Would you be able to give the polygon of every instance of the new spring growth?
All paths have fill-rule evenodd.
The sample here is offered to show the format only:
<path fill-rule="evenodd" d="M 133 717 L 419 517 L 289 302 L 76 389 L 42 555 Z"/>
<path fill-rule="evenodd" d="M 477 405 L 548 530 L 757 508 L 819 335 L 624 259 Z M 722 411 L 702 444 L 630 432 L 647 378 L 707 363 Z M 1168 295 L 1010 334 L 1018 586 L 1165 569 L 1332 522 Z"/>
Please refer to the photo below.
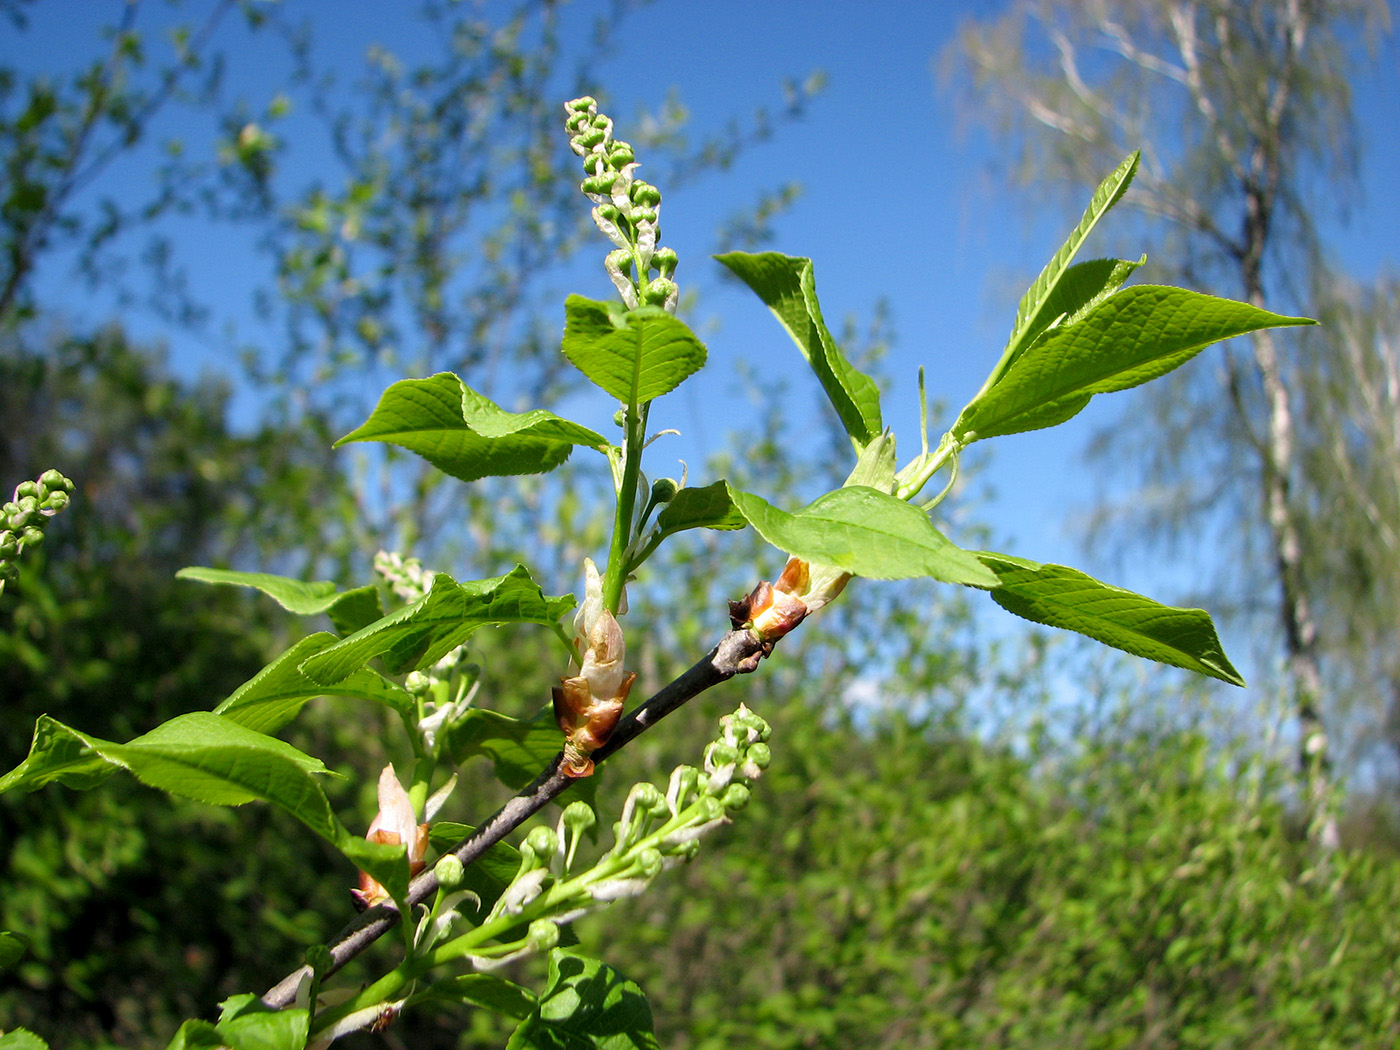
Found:
<path fill-rule="evenodd" d="M 389 764 L 381 773 L 378 783 L 379 810 L 366 833 L 367 841 L 384 844 L 406 846 L 410 875 L 415 875 L 425 867 L 424 857 L 428 843 L 429 823 L 419 823 L 409 796 L 397 778 L 393 766 Z M 390 896 L 383 886 L 366 873 L 360 872 L 359 888 L 350 891 L 360 908 L 367 908 L 387 900 Z"/>
<path fill-rule="evenodd" d="M 583 656 L 578 675 L 564 679 L 552 691 L 554 711 L 558 725 L 565 736 L 564 755 L 561 772 L 570 777 L 587 777 L 593 772 L 592 752 L 606 743 L 617 723 L 636 674 L 624 671 L 626 647 L 622 631 L 615 617 L 603 604 L 601 576 L 591 559 L 585 561 L 585 598 L 575 617 L 575 647 Z"/>
<path fill-rule="evenodd" d="M 720 720 L 721 733 L 705 750 L 702 768 L 682 765 L 673 771 L 666 792 L 647 781 L 634 785 L 613 828 L 614 845 L 587 870 L 573 876 L 571 871 L 579 841 L 596 819 L 587 804 L 578 801 L 566 808 L 556 827 L 533 828 L 520 847 L 520 867 L 484 922 L 457 942 L 470 962 L 481 971 L 553 946 L 557 926 L 618 899 L 641 894 L 658 874 L 674 865 L 694 858 L 702 836 L 725 822 L 749 801 L 749 785 L 769 765 L 769 725 L 743 705 Z M 518 929 L 528 923 L 525 937 L 508 943 L 482 944 L 482 933 L 494 927 Z"/>
<path fill-rule="evenodd" d="M 773 583 L 762 581 L 744 599 L 729 602 L 731 622 L 735 630 L 750 629 L 764 644 L 764 656 L 771 652 L 773 644 L 796 627 L 807 616 L 817 611 L 840 594 L 851 577 L 849 573 L 822 566 L 814 566 L 797 557 L 790 557 L 777 581 Z"/>
<path fill-rule="evenodd" d="M 586 96 L 566 103 L 566 125 L 572 150 L 582 158 L 586 176 L 579 188 L 595 205 L 591 215 L 599 229 L 617 247 L 605 258 L 605 267 L 627 308 L 634 309 L 643 303 L 659 306 L 674 314 L 678 298 L 678 287 L 672 279 L 677 262 L 676 252 L 658 245 L 660 190 L 633 175 L 637 165 L 631 145 L 613 138 L 613 121 L 598 111 L 595 99 Z"/>
<path fill-rule="evenodd" d="M 74 489 L 74 483 L 56 470 L 50 468 L 33 481 L 26 481 L 17 486 L 10 501 L 0 506 L 0 593 L 7 581 L 18 576 L 17 560 L 23 550 L 39 546 L 44 538 L 43 530 L 49 519 L 67 507 Z"/>

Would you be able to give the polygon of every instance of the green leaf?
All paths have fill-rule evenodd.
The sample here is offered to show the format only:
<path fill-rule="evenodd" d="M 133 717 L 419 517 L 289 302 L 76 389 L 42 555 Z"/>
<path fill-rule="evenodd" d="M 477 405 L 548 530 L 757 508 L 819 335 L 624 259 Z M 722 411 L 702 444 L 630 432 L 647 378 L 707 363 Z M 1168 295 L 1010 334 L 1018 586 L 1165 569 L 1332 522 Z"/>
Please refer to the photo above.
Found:
<path fill-rule="evenodd" d="M 13 968 L 26 953 L 29 947 L 29 940 L 21 934 L 6 930 L 0 932 L 0 974 L 4 973 Z"/>
<path fill-rule="evenodd" d="M 873 379 L 853 367 L 838 347 L 824 323 L 816 295 L 813 264 L 810 259 L 771 253 L 754 254 L 735 252 L 715 257 L 749 286 L 775 315 L 797 345 L 819 380 L 846 431 L 859 448 L 864 448 L 883 431 L 878 389 Z"/>
<path fill-rule="evenodd" d="M 227 1043 L 221 1035 L 215 1025 L 200 1019 L 193 1019 L 184 1021 L 165 1050 L 222 1050 L 227 1047 Z"/>
<path fill-rule="evenodd" d="M 1069 265 L 1099 220 L 1125 193 L 1137 170 L 1140 154 L 1135 151 L 1123 160 L 1114 171 L 1097 187 L 1079 223 L 1023 296 L 1018 306 L 1015 324 L 997 371 L 1001 375 L 1038 336 L 1062 313 L 1073 313 L 1057 301 L 1063 298 L 1061 284 L 1070 269 Z"/>
<path fill-rule="evenodd" d="M 510 623 L 553 625 L 576 604 L 573 595 L 546 597 L 522 565 L 509 573 L 490 579 L 458 584 L 446 573 L 435 574 L 429 593 L 416 602 L 395 611 L 308 658 L 299 668 L 308 678 L 324 686 L 339 682 L 364 666 L 369 660 L 382 655 L 391 673 L 401 673 L 436 661 L 482 626 Z"/>
<path fill-rule="evenodd" d="M 0 1034 L 0 1050 L 49 1050 L 49 1046 L 42 1038 L 24 1028 L 17 1028 L 6 1033 Z"/>
<path fill-rule="evenodd" d="M 500 842 L 493 845 L 479 858 L 464 869 L 462 888 L 475 893 L 479 901 L 474 920 L 478 922 L 485 918 L 501 894 L 510 884 L 519 870 L 520 852 L 507 843 Z M 429 833 L 430 844 L 439 855 L 449 852 L 476 830 L 472 826 L 448 821 L 439 821 L 431 826 Z"/>
<path fill-rule="evenodd" d="M 608 445 L 606 439 L 585 427 L 543 410 L 511 414 L 464 384 L 455 374 L 441 373 L 429 378 L 398 381 L 388 388 L 365 423 L 336 442 L 336 446 L 358 441 L 379 441 L 394 444 L 415 453 L 449 475 L 467 482 L 484 477 L 545 473 L 565 462 L 576 445 L 598 448 Z"/>
<path fill-rule="evenodd" d="M 941 581 L 980 587 L 996 587 L 998 578 L 971 553 L 955 546 L 933 526 L 926 513 L 891 495 L 865 486 L 845 487 L 823 495 L 795 514 L 788 514 L 756 496 L 730 487 L 730 495 L 738 509 L 766 541 L 793 556 L 865 577 L 888 579 L 931 577 Z"/>
<path fill-rule="evenodd" d="M 351 634 L 381 618 L 384 614 L 378 589 L 371 584 L 339 594 L 335 602 L 326 611 L 336 630 L 342 637 Z"/>
<path fill-rule="evenodd" d="M 1246 683 L 1226 657 L 1210 616 L 1203 610 L 1166 606 L 1133 592 L 1110 586 L 1074 569 L 1052 564 L 1042 564 L 991 552 L 980 552 L 978 556 L 999 577 L 999 585 L 990 592 L 994 600 L 1006 610 L 1033 622 L 1074 631 L 1128 653 L 1186 669 L 1241 687 Z"/>
<path fill-rule="evenodd" d="M 705 365 L 706 349 L 687 326 L 659 306 L 644 305 L 630 311 L 618 302 L 596 301 L 572 294 L 566 300 L 566 322 L 561 349 L 569 360 L 591 381 L 626 405 L 641 405 L 670 391 Z"/>
<path fill-rule="evenodd" d="M 232 694 L 214 712 L 260 733 L 274 733 L 293 720 L 308 701 L 324 695 L 338 695 L 372 700 L 402 712 L 413 711 L 415 700 L 407 691 L 370 669 L 362 668 L 333 683 L 323 684 L 308 677 L 298 668 L 300 664 L 339 642 L 336 636 L 322 632 L 299 641 Z"/>
<path fill-rule="evenodd" d="M 88 790 L 104 782 L 118 766 L 108 761 L 94 749 L 95 740 L 45 715 L 40 715 L 36 722 L 29 753 L 23 761 L 0 780 L 0 793 L 16 788 L 28 792 L 55 782 L 76 790 Z"/>
<path fill-rule="evenodd" d="M 698 488 L 682 488 L 663 508 L 657 518 L 657 529 L 662 537 L 684 530 L 702 527 L 719 530 L 742 529 L 747 523 L 730 498 L 727 483 L 718 480 L 710 485 Z"/>
<path fill-rule="evenodd" d="M 602 962 L 557 947 L 550 952 L 547 986 L 530 1017 L 515 1030 L 507 1044 L 507 1050 L 657 1050 L 658 1046 L 650 1007 L 639 986 Z"/>
<path fill-rule="evenodd" d="M 387 887 L 407 883 L 406 850 L 401 846 L 381 846 L 350 835 L 334 815 L 315 775 L 331 773 L 320 761 L 275 738 L 254 731 L 213 712 L 193 712 L 171 720 L 123 745 L 86 735 L 43 715 L 38 719 L 30 753 L 20 765 L 0 779 L 0 792 L 14 788 L 30 792 L 55 781 L 80 790 L 94 787 L 117 769 L 126 769 L 148 786 L 213 805 L 239 805 L 259 798 L 277 806 L 320 835 Z"/>
<path fill-rule="evenodd" d="M 529 1018 L 536 1007 L 538 1001 L 534 993 L 514 983 L 490 974 L 465 974 L 438 979 L 427 988 L 421 998 L 442 998 L 483 1008 L 519 1020 Z"/>
<path fill-rule="evenodd" d="M 1135 261 L 1109 258 L 1091 260 L 1076 264 L 1068 269 L 1046 303 L 1043 313 L 1046 325 L 1033 330 L 1027 344 L 1031 343 L 1049 326 L 1059 327 L 1077 322 L 1094 306 L 1119 290 L 1129 277 L 1146 262 L 1146 255 Z"/>
<path fill-rule="evenodd" d="M 284 608 L 298 615 L 315 615 L 331 609 L 343 596 L 337 593 L 335 584 L 328 581 L 309 582 L 258 572 L 245 572 L 202 567 L 185 567 L 176 572 L 177 578 L 216 584 L 227 584 L 255 588 L 270 596 Z"/>
<path fill-rule="evenodd" d="M 857 463 L 843 483 L 843 487 L 865 486 L 893 494 L 896 484 L 896 442 L 891 432 L 885 431 L 864 448 L 859 455 Z"/>
<path fill-rule="evenodd" d="M 215 1028 L 231 1050 L 304 1050 L 309 1032 L 310 1018 L 306 1008 L 271 1009 L 264 1004 L 258 996 L 250 993 L 233 997 L 223 1002 L 221 1016 Z"/>
<path fill-rule="evenodd" d="M 1050 330 L 1015 362 L 998 384 L 973 399 L 956 421 L 951 432 L 964 445 L 976 440 L 1056 425 L 1079 413 L 1093 395 L 1126 389 L 1154 379 L 1181 365 L 1210 344 L 1263 328 L 1317 323 L 1306 318 L 1277 315 L 1246 304 L 1171 287 L 1139 286 L 1122 290 L 1094 306 L 1079 322 Z"/>

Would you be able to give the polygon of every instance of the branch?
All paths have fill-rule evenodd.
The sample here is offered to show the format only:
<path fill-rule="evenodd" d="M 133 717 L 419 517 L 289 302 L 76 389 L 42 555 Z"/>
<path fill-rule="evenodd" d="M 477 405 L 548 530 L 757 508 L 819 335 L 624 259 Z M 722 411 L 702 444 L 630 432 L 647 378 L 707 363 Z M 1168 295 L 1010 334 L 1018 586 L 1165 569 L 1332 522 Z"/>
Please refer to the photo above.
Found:
<path fill-rule="evenodd" d="M 596 766 L 646 730 L 697 695 L 741 673 L 754 671 L 765 654 L 765 645 L 749 630 L 734 630 L 725 635 L 712 651 L 619 722 L 607 744 L 591 754 Z M 559 772 L 562 751 L 537 777 L 452 851 L 467 866 L 576 782 Z M 332 962 L 322 976 L 331 975 L 399 922 L 401 915 L 396 905 L 388 902 L 369 909 L 346 926 L 328 946 Z M 267 1005 L 278 1010 L 292 1004 L 301 981 L 312 973 L 304 964 L 262 996 Z M 431 867 L 411 882 L 406 902 L 410 908 L 430 898 L 439 888 Z"/>

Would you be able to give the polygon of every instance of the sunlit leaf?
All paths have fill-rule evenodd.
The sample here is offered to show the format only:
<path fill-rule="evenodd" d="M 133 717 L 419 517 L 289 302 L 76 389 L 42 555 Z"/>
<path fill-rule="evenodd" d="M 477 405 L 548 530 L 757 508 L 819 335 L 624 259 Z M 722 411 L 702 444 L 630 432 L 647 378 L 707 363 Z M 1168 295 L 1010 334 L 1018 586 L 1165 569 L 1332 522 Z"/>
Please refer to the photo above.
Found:
<path fill-rule="evenodd" d="M 550 952 L 547 985 L 531 1015 L 515 1030 L 507 1044 L 507 1050 L 658 1050 L 651 1010 L 639 986 L 600 961 L 558 947 Z"/>
<path fill-rule="evenodd" d="M 963 411 L 951 431 L 962 443 L 1056 425 L 1080 412 L 1093 395 L 1131 388 L 1171 371 L 1213 343 L 1263 328 L 1316 323 L 1306 318 L 1277 315 L 1246 304 L 1171 287 L 1139 286 L 1124 289 L 1097 304 L 1075 324 L 1054 328 L 1025 352 L 996 385 L 980 394 Z"/>
<path fill-rule="evenodd" d="M 336 446 L 358 441 L 382 441 L 410 450 L 453 477 L 469 482 L 483 477 L 545 473 L 565 462 L 576 445 L 599 448 L 607 445 L 606 439 L 589 429 L 543 410 L 512 414 L 465 385 L 455 374 L 441 373 L 429 378 L 402 380 L 389 386 L 366 422 L 336 442 Z"/>
<path fill-rule="evenodd" d="M 392 673 L 399 673 L 435 662 L 481 627 L 509 623 L 554 624 L 576 604 L 573 595 L 546 597 L 522 565 L 509 573 L 489 579 L 458 584 L 446 573 L 435 574 L 429 593 L 416 602 L 395 611 L 307 659 L 299 668 L 310 680 L 326 685 L 340 681 L 381 655 Z"/>
<path fill-rule="evenodd" d="M 596 301 L 572 294 L 566 301 L 566 322 L 561 349 L 569 360 L 591 381 L 624 404 L 644 404 L 670 391 L 705 365 L 706 349 L 685 324 L 660 307 L 648 305 L 629 310 L 616 301 Z"/>
<path fill-rule="evenodd" d="M 738 509 L 765 540 L 789 554 L 859 576 L 886 579 L 929 577 L 946 582 L 982 587 L 996 586 L 998 578 L 972 554 L 954 545 L 936 529 L 925 512 L 893 496 L 865 486 L 845 487 L 823 495 L 795 514 L 788 514 L 756 496 L 730 487 L 730 495 Z"/>
<path fill-rule="evenodd" d="M 325 684 L 312 680 L 299 669 L 299 664 L 339 642 L 336 636 L 322 632 L 299 641 L 232 694 L 214 712 L 259 732 L 273 733 L 292 721 L 307 702 L 319 696 L 334 695 L 372 700 L 400 711 L 412 711 L 414 698 L 399 686 L 370 669 L 362 668 L 335 682 Z"/>
<path fill-rule="evenodd" d="M 813 265 L 810 259 L 771 253 L 754 254 L 735 252 L 715 257 L 747 284 L 770 309 L 790 335 L 816 375 L 849 436 L 861 449 L 882 432 L 879 392 L 874 380 L 851 365 L 833 339 L 823 320 L 816 294 Z"/>
<path fill-rule="evenodd" d="M 1041 564 L 990 552 L 979 552 L 980 559 L 997 574 L 1000 583 L 990 592 L 994 600 L 1006 610 L 1033 622 L 1074 631 L 1128 653 L 1186 669 L 1242 687 L 1244 680 L 1226 657 L 1210 616 L 1204 610 L 1166 606 L 1133 592 L 1107 585 L 1077 570 L 1053 564 Z"/>

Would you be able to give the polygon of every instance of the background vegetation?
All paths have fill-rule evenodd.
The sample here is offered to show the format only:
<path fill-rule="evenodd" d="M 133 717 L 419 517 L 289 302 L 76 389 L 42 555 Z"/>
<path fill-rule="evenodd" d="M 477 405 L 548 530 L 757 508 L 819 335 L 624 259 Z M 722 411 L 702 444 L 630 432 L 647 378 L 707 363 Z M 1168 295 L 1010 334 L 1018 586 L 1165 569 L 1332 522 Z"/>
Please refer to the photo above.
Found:
<path fill-rule="evenodd" d="M 1176 390 L 1151 407 L 1160 425 L 1144 478 L 1182 480 L 1156 520 L 1173 527 L 1204 497 L 1190 491 L 1190 441 L 1206 435 L 1230 469 L 1215 476 L 1245 590 L 1210 595 L 1281 623 L 1273 704 L 1241 714 L 1175 677 L 1149 677 L 1032 636 L 991 637 L 960 603 L 916 587 L 860 588 L 781 645 L 779 661 L 683 715 L 602 777 L 603 795 L 683 759 L 741 693 L 774 724 L 774 763 L 752 804 L 706 855 L 645 895 L 578 924 L 578 936 L 647 989 L 668 1047 L 1382 1047 L 1400 1044 L 1400 875 L 1392 781 L 1356 776 L 1381 726 L 1393 742 L 1396 477 L 1395 284 L 1350 285 L 1312 237 L 1321 189 L 1349 172 L 1347 80 L 1362 36 L 1389 17 L 1385 5 L 1218 3 L 1027 4 L 968 32 L 953 60 L 983 70 L 968 101 L 1000 108 L 1042 175 L 1050 158 L 1085 180 L 1132 133 L 1161 146 L 1138 202 L 1178 223 L 1158 259 L 1185 259 L 1183 278 L 1328 319 L 1327 352 L 1239 348 L 1223 388 Z M 103 58 L 36 77 L 0 69 L 0 478 L 6 486 L 55 465 L 79 483 L 75 501 L 0 600 L 0 759 L 15 763 L 41 710 L 104 736 L 127 737 L 179 712 L 210 707 L 259 668 L 298 629 L 257 601 L 172 580 L 178 566 L 215 563 L 348 581 L 381 543 L 445 566 L 492 572 L 521 545 L 567 578 L 604 535 L 580 496 L 540 490 L 507 505 L 486 485 L 465 517 L 428 472 L 390 458 L 353 477 L 327 447 L 385 380 L 446 368 L 497 377 L 497 394 L 561 390 L 552 317 L 535 311 L 538 274 L 581 243 L 573 160 L 560 145 L 558 102 L 596 86 L 587 72 L 629 13 L 611 9 L 588 46 L 560 40 L 551 2 L 465 13 L 454 4 L 423 4 L 444 45 L 436 56 L 373 55 L 353 91 L 322 67 L 296 7 L 218 2 L 199 7 L 175 51 L 156 46 L 138 3 L 119 6 Z M 58 1047 L 163 1045 L 177 1024 L 235 991 L 267 986 L 348 915 L 350 877 L 275 813 L 181 805 L 129 783 L 96 795 L 53 790 L 0 801 L 0 925 L 31 936 L 30 956 L 0 982 L 0 1027 L 28 1026 Z M 132 342 L 117 321 L 80 331 L 36 290 L 35 269 L 57 258 L 120 302 L 157 308 L 172 326 L 199 323 L 202 305 L 169 267 L 160 221 L 175 214 L 257 227 L 273 275 L 263 307 L 286 336 L 222 380 L 175 379 L 158 347 Z M 750 586 L 759 546 L 743 542 L 676 553 L 658 592 L 635 595 L 644 678 L 662 680 L 710 643 L 721 601 Z M 330 132 L 336 176 L 306 187 L 280 175 L 277 111 L 255 112 L 221 87 L 231 33 L 286 61 L 285 105 L 315 115 Z M 822 468 L 824 435 L 797 459 L 784 454 L 785 390 L 761 393 L 726 472 L 794 492 Z M 767 116 L 698 143 L 662 117 L 646 147 L 667 156 L 673 180 L 704 177 L 812 106 L 812 81 Z M 349 777 L 336 804 L 372 812 L 376 725 L 346 725 L 326 711 L 297 724 Z M 1163 68 L 1189 69 L 1178 21 L 1187 12 L 1234 34 L 1211 42 L 1203 92 L 1229 120 L 1164 139 L 1151 129 L 1192 110 Z M 490 705 L 519 707 L 541 687 L 529 642 L 509 637 L 480 647 Z M 359 1045 L 501 1046 L 482 1015 L 415 1017 Z M 147 158 L 158 113 L 186 113 L 187 147 L 168 146 L 136 193 L 104 183 L 124 158 Z M 1349 743 L 1295 760 L 1270 742 L 1294 736 L 1300 721 Z M 1298 88 L 1274 125 L 1241 102 L 1291 76 Z M 787 194 L 776 192 L 726 232 L 759 244 Z M 848 328 L 847 351 L 876 368 L 887 332 Z M 1284 172 L 1273 185 L 1223 162 L 1252 148 Z M 7 40 L 21 47 L 31 3 L 0 4 Z M 1130 70 L 1065 59 L 1106 39 Z M 256 419 L 232 419 L 234 391 L 254 391 Z M 1247 223 L 1267 189 L 1271 223 Z M 1291 441 L 1273 445 L 1282 409 Z"/>

